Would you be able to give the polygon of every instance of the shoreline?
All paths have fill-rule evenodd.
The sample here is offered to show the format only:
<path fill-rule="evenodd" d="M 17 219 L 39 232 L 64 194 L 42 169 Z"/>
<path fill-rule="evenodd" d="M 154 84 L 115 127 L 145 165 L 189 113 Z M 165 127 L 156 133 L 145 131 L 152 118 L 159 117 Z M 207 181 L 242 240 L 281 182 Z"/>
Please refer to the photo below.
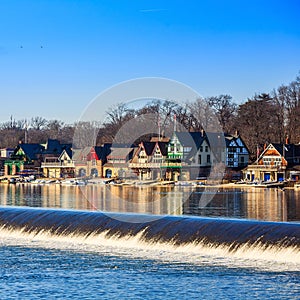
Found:
<path fill-rule="evenodd" d="M 14 184 L 21 185 L 19 184 L 42 185 L 66 185 L 75 186 L 79 185 L 82 186 L 86 185 L 107 186 L 135 187 L 147 188 L 156 187 L 169 187 L 171 186 L 185 188 L 183 187 L 192 188 L 229 188 L 236 189 L 240 188 L 247 189 L 271 189 L 278 189 L 283 191 L 287 189 L 293 189 L 297 190 L 297 188 L 293 186 L 287 186 L 282 183 L 278 183 L 273 186 L 266 184 L 242 183 L 216 183 L 218 184 L 210 183 L 212 184 L 202 181 L 195 180 L 185 181 L 170 181 L 148 180 L 143 181 L 135 180 L 119 180 L 119 182 L 114 178 L 96 178 L 92 179 L 76 178 L 69 178 L 65 179 L 57 178 L 44 178 L 28 181 L 18 181 L 17 179 L 22 178 L 17 175 L 9 175 L 7 176 L 0 176 L 0 184 Z"/>

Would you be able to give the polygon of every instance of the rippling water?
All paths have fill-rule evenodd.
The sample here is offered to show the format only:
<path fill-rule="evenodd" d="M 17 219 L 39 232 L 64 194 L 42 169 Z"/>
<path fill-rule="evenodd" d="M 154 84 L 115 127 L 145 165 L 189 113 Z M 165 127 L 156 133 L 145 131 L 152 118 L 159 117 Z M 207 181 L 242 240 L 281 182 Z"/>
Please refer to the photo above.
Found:
<path fill-rule="evenodd" d="M 197 264 L 176 261 L 172 262 L 155 259 L 128 257 L 121 254 L 99 253 L 94 253 L 83 251 L 48 249 L 19 246 L 0 246 L 1 266 L 0 293 L 1 299 L 131 299 L 267 299 L 295 299 L 299 297 L 300 289 L 299 271 L 273 271 L 233 265 L 224 266 L 208 260 Z"/>
<path fill-rule="evenodd" d="M 85 240 L 70 236 L 65 237 L 41 235 L 27 235 L 20 231 L 12 232 L 0 229 L 0 299 L 185 299 L 298 299 L 300 294 L 300 278 L 299 263 L 293 263 L 293 255 L 286 253 L 287 259 L 276 260 L 276 256 L 263 257 L 262 253 L 256 252 L 247 257 L 225 255 L 224 252 L 211 249 L 201 251 L 192 245 L 187 248 L 177 249 L 163 245 L 142 245 L 134 239 L 130 240 L 93 238 Z M 300 221 L 299 193 L 294 191 L 268 190 L 219 189 L 211 192 L 215 196 L 204 206 L 200 197 L 205 193 L 210 194 L 208 190 L 197 188 L 193 193 L 186 187 L 138 188 L 92 186 L 78 187 L 17 185 L 0 185 L 0 205 L 5 206 L 26 206 L 65 209 L 96 210 L 180 215 L 189 214 L 204 216 L 242 218 L 277 221 Z"/>
<path fill-rule="evenodd" d="M 182 215 L 186 214 L 191 215 L 219 217 L 230 217 L 274 221 L 300 221 L 300 191 L 288 190 L 283 191 L 279 189 L 241 188 L 206 188 L 172 187 L 137 187 L 115 186 L 103 186 L 99 185 L 83 186 L 37 185 L 23 184 L 25 185 L 0 185 L 0 205 L 59 208 L 93 210 L 121 212 L 130 212 L 160 214 Z"/>

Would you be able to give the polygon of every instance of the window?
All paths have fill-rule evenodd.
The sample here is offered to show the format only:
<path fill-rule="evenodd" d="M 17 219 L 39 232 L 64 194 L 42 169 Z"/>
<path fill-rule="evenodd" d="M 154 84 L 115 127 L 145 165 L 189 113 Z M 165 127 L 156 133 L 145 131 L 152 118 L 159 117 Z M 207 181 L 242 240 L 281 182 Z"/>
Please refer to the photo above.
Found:
<path fill-rule="evenodd" d="M 192 148 L 193 147 L 184 147 L 184 150 L 182 151 L 186 152 L 190 152 Z"/>
<path fill-rule="evenodd" d="M 205 146 L 205 152 L 208 152 L 208 146 Z"/>
<path fill-rule="evenodd" d="M 201 165 L 201 155 L 198 155 L 198 164 Z"/>
<path fill-rule="evenodd" d="M 211 162 L 210 159 L 210 155 L 208 153 L 207 158 L 207 163 L 209 164 Z"/>
<path fill-rule="evenodd" d="M 203 152 L 203 146 L 200 146 L 200 152 Z"/>
<path fill-rule="evenodd" d="M 242 155 L 241 157 L 241 163 L 244 163 L 245 161 L 245 159 Z"/>
<path fill-rule="evenodd" d="M 157 157 L 153 159 L 153 162 L 156 163 L 162 163 L 163 162 L 163 158 L 159 158 Z"/>

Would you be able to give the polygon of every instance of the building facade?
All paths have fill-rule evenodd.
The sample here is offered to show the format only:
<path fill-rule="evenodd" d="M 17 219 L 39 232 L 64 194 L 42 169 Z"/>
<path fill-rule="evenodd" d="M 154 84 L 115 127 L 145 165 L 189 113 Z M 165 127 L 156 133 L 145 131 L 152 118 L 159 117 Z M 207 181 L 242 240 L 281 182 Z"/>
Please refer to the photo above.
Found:
<path fill-rule="evenodd" d="M 283 181 L 289 179 L 296 180 L 300 180 L 300 145 L 290 144 L 284 144 L 270 143 L 259 156 L 255 162 L 243 170 L 244 178 L 250 181 Z"/>
<path fill-rule="evenodd" d="M 129 168 L 133 170 L 133 171 L 138 177 L 141 180 L 159 179 L 164 177 L 163 168 L 166 163 L 167 151 L 167 143 L 158 141 L 156 142 L 141 142 L 136 150 L 130 163 L 129 164 Z"/>

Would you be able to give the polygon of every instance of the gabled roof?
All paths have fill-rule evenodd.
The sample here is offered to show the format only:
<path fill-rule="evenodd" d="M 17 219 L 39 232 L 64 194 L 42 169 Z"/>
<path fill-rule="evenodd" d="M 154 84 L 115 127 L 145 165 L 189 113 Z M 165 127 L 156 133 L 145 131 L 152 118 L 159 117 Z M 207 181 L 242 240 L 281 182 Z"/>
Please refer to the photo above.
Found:
<path fill-rule="evenodd" d="M 33 160 L 37 159 L 37 155 L 40 154 L 42 154 L 44 150 L 44 148 L 42 145 L 34 143 L 35 144 L 30 144 L 26 143 L 28 144 L 21 144 L 16 148 L 15 153 L 19 150 L 17 149 L 22 149 L 22 150 L 27 157 L 31 160 Z"/>
<path fill-rule="evenodd" d="M 111 144 L 105 144 L 102 146 L 95 146 L 95 151 L 97 155 L 99 160 L 102 160 L 102 162 L 105 162 L 107 157 L 111 151 Z"/>
<path fill-rule="evenodd" d="M 111 148 L 111 153 L 107 156 L 110 158 L 123 158 L 125 159 L 133 150 L 133 148 Z"/>
<path fill-rule="evenodd" d="M 152 156 L 156 148 L 157 147 L 158 147 L 162 155 L 163 156 L 167 156 L 167 148 L 168 142 L 155 142 L 151 141 L 149 142 L 141 142 L 139 148 L 135 150 L 133 156 L 137 156 L 140 152 L 140 151 L 142 147 L 145 151 L 147 156 Z"/>
<path fill-rule="evenodd" d="M 147 156 L 151 156 L 155 147 L 156 143 L 157 142 L 142 142 L 142 145 L 140 145 L 144 148 L 147 155 Z"/>
<path fill-rule="evenodd" d="M 206 135 L 206 139 L 212 151 L 212 148 L 225 148 L 231 142 L 231 138 L 230 137 L 226 138 L 226 134 L 225 136 L 224 133 L 216 132 L 206 132 L 205 135 Z"/>
<path fill-rule="evenodd" d="M 70 158 L 71 160 L 72 156 L 72 148 L 70 147 L 65 147 L 67 148 L 63 149 L 62 153 L 65 151 L 68 155 Z"/>
<path fill-rule="evenodd" d="M 91 146 L 86 146 L 88 147 L 73 149 L 72 153 L 72 157 L 74 161 L 78 161 L 94 159 L 94 158 L 97 159 L 97 155 L 98 156 L 96 152 L 95 147 Z M 90 154 L 96 154 L 96 158 L 95 156 L 90 156 Z"/>
<path fill-rule="evenodd" d="M 19 149 L 21 149 L 29 160 L 35 160 L 39 158 L 37 157 L 41 155 L 46 156 L 53 155 L 57 157 L 65 150 L 68 151 L 69 155 L 70 155 L 71 144 L 62 144 L 57 140 L 48 139 L 46 143 L 46 144 L 31 143 L 27 143 L 19 144 L 15 150 L 14 153 L 15 154 L 17 153 Z"/>
<path fill-rule="evenodd" d="M 284 157 L 290 167 L 296 164 L 295 158 L 300 158 L 300 145 L 298 144 L 286 144 L 274 143 L 270 143 L 263 152 L 262 152 L 257 161 L 261 160 L 261 159 L 265 154 L 268 149 L 273 146 L 276 151 L 280 154 L 280 156 Z"/>
<path fill-rule="evenodd" d="M 174 133 L 177 137 L 180 143 L 183 147 L 190 147 L 194 148 L 195 147 L 198 149 L 203 142 L 205 138 L 205 135 L 201 135 L 203 134 L 200 132 L 174 132 Z"/>
<path fill-rule="evenodd" d="M 48 139 L 45 145 L 45 151 L 50 152 L 56 152 L 60 150 L 61 149 L 61 145 L 59 141 L 57 140 L 52 139 Z"/>
<path fill-rule="evenodd" d="M 224 134 L 225 138 L 226 146 L 228 147 L 232 141 L 236 144 L 237 147 L 241 147 L 245 148 L 247 151 L 249 155 L 250 152 L 247 146 L 243 140 L 240 135 L 234 135 Z M 239 145 L 238 141 L 240 141 L 242 144 L 242 146 Z"/>
<path fill-rule="evenodd" d="M 60 141 L 59 141 L 55 139 L 48 139 L 46 143 L 42 145 L 44 148 L 44 154 L 49 154 L 58 155 L 62 153 L 64 149 L 70 149 L 72 148 L 72 144 L 61 144 Z"/>
<path fill-rule="evenodd" d="M 167 156 L 168 152 L 167 145 L 168 147 L 168 142 L 159 142 L 157 143 L 162 155 L 165 156 Z"/>
<path fill-rule="evenodd" d="M 64 149 L 61 153 L 59 157 L 57 158 L 60 160 L 61 160 L 63 155 L 66 154 L 70 160 L 71 158 L 72 160 L 72 153 L 71 149 Z"/>
<path fill-rule="evenodd" d="M 295 158 L 300 158 L 300 144 L 288 144 L 274 143 L 270 143 L 259 156 L 255 163 L 258 163 L 264 157 L 266 153 L 270 148 L 274 148 L 277 153 L 282 157 L 283 157 L 290 167 L 291 167 L 296 164 Z"/>
<path fill-rule="evenodd" d="M 238 140 L 240 140 L 243 145 L 241 146 L 246 149 L 249 154 L 249 151 L 247 147 L 242 139 L 239 135 L 232 135 L 224 133 L 212 132 L 207 132 L 206 134 L 208 143 L 211 148 L 216 147 L 224 147 L 229 148 L 227 147 L 232 147 L 232 143 L 234 143 L 234 146 L 237 147 L 242 147 L 238 145 Z"/>
<path fill-rule="evenodd" d="M 139 145 L 139 147 L 135 148 L 134 149 L 133 154 L 133 158 L 136 157 L 138 157 L 142 150 L 143 148 L 145 151 L 147 156 L 149 156 L 151 155 L 153 150 L 156 143 L 154 142 L 144 142 L 142 141 Z"/>
<path fill-rule="evenodd" d="M 174 132 L 174 133 L 177 137 L 180 143 L 183 147 L 191 147 L 191 149 L 188 154 L 185 160 L 191 160 L 196 154 L 202 144 L 206 139 L 206 135 L 200 132 Z"/>
<path fill-rule="evenodd" d="M 239 147 L 239 145 L 237 143 L 235 138 L 234 137 L 230 138 L 231 137 L 225 137 L 226 148 L 227 147 Z"/>
<path fill-rule="evenodd" d="M 90 146 L 87 146 L 87 147 L 75 149 L 73 149 L 72 157 L 74 161 L 88 160 L 87 159 L 88 157 L 91 152 L 93 151 L 94 147 Z"/>

